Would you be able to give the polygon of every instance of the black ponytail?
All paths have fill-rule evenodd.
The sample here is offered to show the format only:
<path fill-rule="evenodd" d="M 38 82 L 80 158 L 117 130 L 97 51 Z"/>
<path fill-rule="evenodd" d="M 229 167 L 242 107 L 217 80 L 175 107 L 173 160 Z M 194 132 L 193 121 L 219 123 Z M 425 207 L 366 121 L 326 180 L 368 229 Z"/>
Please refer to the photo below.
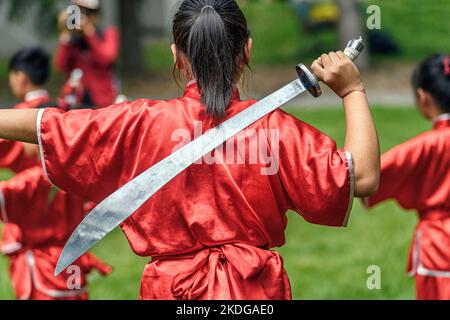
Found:
<path fill-rule="evenodd" d="M 434 54 L 423 61 L 416 69 L 413 75 L 412 83 L 415 90 L 419 89 L 419 88 L 431 94 L 443 112 L 450 112 L 450 58 L 448 55 L 440 54 Z"/>
<path fill-rule="evenodd" d="M 215 117 L 224 117 L 232 96 L 233 89 L 242 71 L 242 63 L 247 64 L 248 60 L 245 48 L 250 35 L 245 17 L 234 0 L 184 0 L 174 18 L 173 29 L 174 40 L 178 50 L 187 58 L 191 65 L 193 75 L 197 81 L 198 86 L 202 96 L 202 102 L 206 107 L 207 113 Z"/>

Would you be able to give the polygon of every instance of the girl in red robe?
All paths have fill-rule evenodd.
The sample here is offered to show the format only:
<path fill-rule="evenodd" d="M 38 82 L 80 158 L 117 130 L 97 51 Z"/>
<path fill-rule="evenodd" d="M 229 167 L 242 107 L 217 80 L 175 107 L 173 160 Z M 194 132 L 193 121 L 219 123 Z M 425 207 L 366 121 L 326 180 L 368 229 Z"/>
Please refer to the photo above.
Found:
<path fill-rule="evenodd" d="M 0 182 L 0 220 L 4 223 L 2 239 L 0 243 L 0 252 L 9 258 L 11 278 L 17 299 L 24 300 L 84 300 L 88 299 L 86 275 L 93 270 L 97 270 L 103 275 L 108 275 L 112 269 L 91 254 L 87 254 L 80 258 L 68 271 L 57 277 L 53 275 L 56 264 L 63 247 L 70 235 L 83 218 L 89 206 L 82 198 L 61 191 L 50 185 L 44 175 L 41 167 L 34 167 L 20 173 L 9 181 Z"/>
<path fill-rule="evenodd" d="M 414 74 L 413 83 L 418 99 L 419 110 L 423 116 L 433 122 L 433 129 L 396 147 L 383 155 L 381 165 L 381 185 L 378 193 L 365 201 L 368 207 L 372 207 L 379 203 L 389 199 L 395 199 L 403 208 L 417 210 L 420 220 L 414 234 L 409 257 L 408 272 L 411 276 L 415 276 L 418 299 L 450 299 L 450 119 L 450 57 L 440 54 L 431 56 L 420 65 Z"/>
<path fill-rule="evenodd" d="M 289 281 L 280 254 L 270 249 L 284 245 L 288 210 L 294 210 L 310 223 L 340 227 L 346 226 L 354 196 L 365 197 L 377 190 L 379 170 L 379 152 L 377 136 L 357 67 L 341 52 L 332 52 L 319 57 L 312 66 L 313 72 L 342 98 L 346 115 L 347 129 L 345 148 L 339 150 L 332 138 L 281 110 L 277 110 L 251 125 L 241 133 L 176 177 L 121 225 L 135 253 L 152 259 L 143 272 L 140 299 L 291 299 L 291 293 Z M 0 111 L 0 137 L 40 144 L 44 170 L 51 182 L 64 190 L 76 193 L 98 203 L 126 183 L 171 154 L 180 146 L 251 106 L 255 101 L 241 100 L 236 86 L 246 65 L 250 62 L 252 42 L 245 18 L 234 0 L 184 0 L 174 18 L 173 31 L 175 42 L 172 46 L 176 66 L 188 83 L 183 96 L 169 101 L 138 100 L 98 110 L 78 110 L 65 113 L 55 109 L 27 111 Z"/>

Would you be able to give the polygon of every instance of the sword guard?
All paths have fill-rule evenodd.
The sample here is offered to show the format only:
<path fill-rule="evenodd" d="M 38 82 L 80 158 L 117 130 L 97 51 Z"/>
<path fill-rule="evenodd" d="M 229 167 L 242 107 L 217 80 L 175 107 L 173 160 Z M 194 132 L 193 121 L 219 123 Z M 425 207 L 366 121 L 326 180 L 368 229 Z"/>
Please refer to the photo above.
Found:
<path fill-rule="evenodd" d="M 296 68 L 300 81 L 308 92 L 314 97 L 317 98 L 321 96 L 322 94 L 322 90 L 318 81 L 315 75 L 303 64 L 298 64 Z"/>
<path fill-rule="evenodd" d="M 318 81 L 315 75 L 303 64 L 298 64 L 296 68 L 300 81 L 308 92 L 314 97 L 317 98 L 322 95 L 322 90 Z M 344 53 L 353 61 L 357 59 L 360 54 L 364 49 L 363 40 L 361 36 L 360 38 L 349 41 Z"/>

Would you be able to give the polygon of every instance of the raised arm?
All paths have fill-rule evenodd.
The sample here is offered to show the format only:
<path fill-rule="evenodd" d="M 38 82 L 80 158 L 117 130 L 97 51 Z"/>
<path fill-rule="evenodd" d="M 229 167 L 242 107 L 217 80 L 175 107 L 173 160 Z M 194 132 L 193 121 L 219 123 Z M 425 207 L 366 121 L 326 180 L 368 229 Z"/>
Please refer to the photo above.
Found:
<path fill-rule="evenodd" d="M 38 144 L 37 129 L 37 121 L 39 110 L 37 109 L 30 109 L 16 110 L 12 109 L 10 110 L 0 110 L 0 137 L 7 140 L 20 141 L 34 144 Z"/>
<path fill-rule="evenodd" d="M 346 117 L 346 129 L 345 150 L 352 154 L 355 172 L 355 197 L 366 197 L 371 195 L 377 191 L 379 185 L 380 173 L 380 155 L 378 138 L 376 128 L 369 107 L 363 84 L 361 80 L 359 71 L 350 59 L 342 52 L 331 52 L 328 54 L 323 55 L 313 63 L 312 69 L 316 76 L 333 90 L 343 101 Z"/>

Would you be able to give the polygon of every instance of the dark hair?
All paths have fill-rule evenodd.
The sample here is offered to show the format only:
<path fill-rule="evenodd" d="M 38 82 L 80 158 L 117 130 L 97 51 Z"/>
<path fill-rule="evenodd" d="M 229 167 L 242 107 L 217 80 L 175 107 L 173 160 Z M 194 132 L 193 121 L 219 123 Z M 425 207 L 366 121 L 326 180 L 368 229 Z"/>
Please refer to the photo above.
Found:
<path fill-rule="evenodd" d="M 31 82 L 35 85 L 42 85 L 46 83 L 50 75 L 50 57 L 47 52 L 43 49 L 39 47 L 28 48 L 22 49 L 15 53 L 11 59 L 8 68 L 9 72 L 16 71 L 21 71 L 25 73 L 29 78 Z"/>
<path fill-rule="evenodd" d="M 412 83 L 415 90 L 420 88 L 431 94 L 441 109 L 446 112 L 450 112 L 450 73 L 448 64 L 450 60 L 449 55 L 439 54 L 433 54 L 424 60 L 416 69 L 413 75 Z"/>
<path fill-rule="evenodd" d="M 196 79 L 201 95 L 202 102 L 206 107 L 207 113 L 216 117 L 224 117 L 231 99 L 234 87 L 242 71 L 242 65 L 248 65 L 248 58 L 246 54 L 246 45 L 250 35 L 246 19 L 238 5 L 234 0 L 185 0 L 181 4 L 174 18 L 173 25 L 173 33 L 175 45 L 180 53 L 184 55 L 191 65 L 193 75 Z"/>

